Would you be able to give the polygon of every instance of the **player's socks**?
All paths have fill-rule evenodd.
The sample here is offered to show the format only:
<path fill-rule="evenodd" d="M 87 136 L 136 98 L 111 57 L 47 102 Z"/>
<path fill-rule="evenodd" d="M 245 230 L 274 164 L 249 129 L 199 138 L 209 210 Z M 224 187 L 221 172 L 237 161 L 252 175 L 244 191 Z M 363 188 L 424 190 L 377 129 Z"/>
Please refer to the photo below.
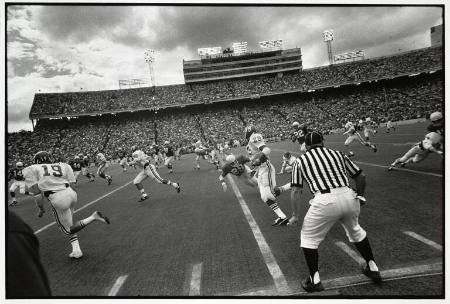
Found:
<path fill-rule="evenodd" d="M 77 251 L 81 251 L 79 244 L 78 238 L 76 234 L 71 234 L 69 238 L 70 244 L 71 242 L 72 250 L 73 252 Z"/>
<path fill-rule="evenodd" d="M 274 212 L 278 217 L 283 219 L 287 217 L 286 216 L 283 212 L 279 207 L 276 201 L 269 200 L 268 199 L 267 204 Z"/>
<path fill-rule="evenodd" d="M 369 241 L 367 237 L 365 237 L 362 241 L 353 243 L 361 255 L 369 265 L 369 268 L 372 264 L 371 271 L 375 271 L 372 267 L 376 266 L 375 262 L 374 262 L 374 258 L 373 254 Z M 371 260 L 373 263 L 370 263 Z"/>
<path fill-rule="evenodd" d="M 102 216 L 98 211 L 95 211 L 92 215 L 75 223 L 75 224 L 70 227 L 70 233 L 73 234 L 83 229 L 94 221 L 99 221 L 109 224 L 109 220 L 107 218 Z"/>
<path fill-rule="evenodd" d="M 104 173 L 102 171 L 99 175 L 101 178 L 106 179 L 106 177 Z"/>
<path fill-rule="evenodd" d="M 317 249 L 303 248 L 302 246 L 302 248 L 306 262 L 308 267 L 311 280 L 314 284 L 318 284 L 320 282 L 320 278 L 318 270 L 318 251 Z"/>

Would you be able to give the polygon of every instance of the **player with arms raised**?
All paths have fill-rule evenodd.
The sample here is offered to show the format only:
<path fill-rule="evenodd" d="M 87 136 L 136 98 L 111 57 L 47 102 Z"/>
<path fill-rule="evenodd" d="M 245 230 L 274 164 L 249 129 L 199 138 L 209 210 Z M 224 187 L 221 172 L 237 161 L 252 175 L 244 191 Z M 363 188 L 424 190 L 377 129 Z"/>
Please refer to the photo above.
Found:
<path fill-rule="evenodd" d="M 278 217 L 271 226 L 280 226 L 288 224 L 288 219 L 278 205 L 275 198 L 274 187 L 276 187 L 275 170 L 274 166 L 270 162 L 269 158 L 270 150 L 266 145 L 264 140 L 262 134 L 256 132 L 255 126 L 249 125 L 246 129 L 246 139 L 248 140 L 247 149 L 248 153 L 252 155 L 251 162 L 256 171 L 259 189 L 262 201 L 268 205 Z"/>
<path fill-rule="evenodd" d="M 72 168 L 65 162 L 54 163 L 49 153 L 45 151 L 40 151 L 34 156 L 33 160 L 34 164 L 24 169 L 23 173 L 25 180 L 27 186 L 33 189 L 33 193 L 37 193 L 41 192 L 46 199 L 50 202 L 56 221 L 63 233 L 68 236 L 72 247 L 72 251 L 68 256 L 72 258 L 81 258 L 83 254 L 80 248 L 77 235 L 76 233 L 95 221 L 97 221 L 109 224 L 108 218 L 104 217 L 100 212 L 96 211 L 90 216 L 73 224 L 73 215 L 75 206 L 77 202 L 77 194 L 69 185 L 75 182 L 75 177 Z M 43 209 L 42 201 L 38 208 Z"/>

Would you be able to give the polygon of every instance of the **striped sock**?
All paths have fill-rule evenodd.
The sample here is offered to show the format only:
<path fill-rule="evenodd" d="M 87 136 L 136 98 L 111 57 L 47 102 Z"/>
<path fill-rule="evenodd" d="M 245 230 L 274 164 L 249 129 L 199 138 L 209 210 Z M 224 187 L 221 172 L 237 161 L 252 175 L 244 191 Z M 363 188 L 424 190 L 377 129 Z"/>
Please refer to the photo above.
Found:
<path fill-rule="evenodd" d="M 277 203 L 277 202 L 270 200 L 267 201 L 268 206 L 272 209 L 277 216 L 284 219 L 286 216 L 283 212 L 279 207 Z"/>

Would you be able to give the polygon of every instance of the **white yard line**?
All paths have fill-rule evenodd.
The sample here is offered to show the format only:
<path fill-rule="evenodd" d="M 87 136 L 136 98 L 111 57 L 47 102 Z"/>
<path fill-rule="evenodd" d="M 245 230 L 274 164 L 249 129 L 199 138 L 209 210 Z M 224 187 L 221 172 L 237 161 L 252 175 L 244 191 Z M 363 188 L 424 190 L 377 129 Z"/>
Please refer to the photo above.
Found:
<path fill-rule="evenodd" d="M 128 277 L 128 275 L 124 275 L 119 277 L 118 277 L 116 281 L 108 293 L 108 296 L 116 296 L 118 292 Z"/>
<path fill-rule="evenodd" d="M 132 181 L 129 182 L 119 187 L 92 201 L 86 204 L 78 209 L 74 211 L 74 214 L 84 209 L 97 202 L 122 189 L 132 183 Z M 35 231 L 34 234 L 36 235 L 41 232 L 52 226 L 56 224 L 56 222 L 53 222 Z"/>
<path fill-rule="evenodd" d="M 257 243 L 267 267 L 274 281 L 275 287 L 278 295 L 284 295 L 290 292 L 290 288 L 283 273 L 280 268 L 273 254 L 262 233 L 251 212 L 241 194 L 233 178 L 229 175 L 226 176 L 238 200 L 244 214 L 249 224 Z"/>
<path fill-rule="evenodd" d="M 430 246 L 440 251 L 442 251 L 442 246 L 439 244 L 420 235 L 414 232 L 410 231 L 403 231 L 403 233 Z"/>
<path fill-rule="evenodd" d="M 337 246 L 341 249 L 348 255 L 356 262 L 360 265 L 364 265 L 365 264 L 365 260 L 355 251 L 351 248 L 345 243 L 341 241 L 339 241 L 334 244 Z"/>
<path fill-rule="evenodd" d="M 193 265 L 192 270 L 191 280 L 190 281 L 189 296 L 199 296 L 200 294 L 201 287 L 202 267 L 202 263 L 198 263 Z"/>
<path fill-rule="evenodd" d="M 443 176 L 444 175 L 430 172 L 414 170 L 402 168 L 395 168 L 394 171 L 403 171 L 408 172 L 425 175 L 430 176 L 438 177 L 442 178 Z M 390 166 L 381 165 L 372 163 L 357 161 L 352 161 L 356 163 L 369 166 L 383 168 L 387 169 Z M 271 149 L 274 151 L 284 152 L 287 150 L 275 149 Z M 291 154 L 300 155 L 301 155 L 301 153 L 295 152 L 291 152 Z"/>

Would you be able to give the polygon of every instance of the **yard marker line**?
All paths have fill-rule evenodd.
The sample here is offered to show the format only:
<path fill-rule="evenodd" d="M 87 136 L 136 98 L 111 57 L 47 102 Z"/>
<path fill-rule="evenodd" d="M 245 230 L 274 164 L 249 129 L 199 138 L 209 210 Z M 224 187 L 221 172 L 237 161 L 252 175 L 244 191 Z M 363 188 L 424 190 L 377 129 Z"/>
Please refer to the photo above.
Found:
<path fill-rule="evenodd" d="M 442 251 L 442 246 L 437 243 L 411 231 L 403 231 L 403 233 L 420 241 L 440 251 Z"/>
<path fill-rule="evenodd" d="M 85 205 L 74 211 L 74 214 L 101 200 L 112 194 L 117 191 L 122 189 L 132 183 L 132 181 L 131 181 L 127 183 L 98 198 L 90 202 Z M 56 222 L 53 222 L 35 231 L 34 234 L 36 235 L 41 232 L 52 226 L 56 224 Z"/>
<path fill-rule="evenodd" d="M 441 177 L 442 179 L 443 175 L 435 173 L 423 171 L 414 170 L 402 168 L 396 168 L 393 170 L 398 171 L 404 171 L 414 173 L 431 176 L 440 177 Z M 352 161 L 358 164 L 360 164 L 370 166 L 384 168 L 388 168 L 389 166 L 374 164 L 375 163 L 370 163 L 358 161 Z M 285 152 L 285 150 L 277 149 L 271 149 L 274 151 Z M 295 152 L 291 152 L 291 154 L 300 155 L 301 155 L 301 153 Z"/>
<path fill-rule="evenodd" d="M 351 248 L 345 243 L 341 241 L 337 241 L 339 242 L 335 242 L 335 245 L 339 247 L 341 249 L 354 260 L 358 263 L 358 264 L 363 265 L 366 263 L 364 259 L 355 251 Z"/>
<path fill-rule="evenodd" d="M 245 216 L 249 224 L 257 243 L 267 267 L 274 281 L 276 289 L 278 292 L 278 294 L 285 294 L 290 292 L 290 288 L 283 273 L 280 268 L 275 258 L 272 253 L 270 248 L 265 239 L 248 206 L 242 196 L 233 178 L 229 175 L 227 175 L 228 180 L 239 202 Z"/>
<path fill-rule="evenodd" d="M 201 287 L 202 267 L 202 263 L 198 263 L 192 266 L 192 272 L 190 284 L 189 296 L 199 296 L 200 294 Z"/>
<path fill-rule="evenodd" d="M 126 280 L 128 276 L 129 275 L 124 275 L 119 277 L 118 277 L 116 281 L 111 289 L 108 294 L 108 296 L 115 296 L 118 292 Z"/>
<path fill-rule="evenodd" d="M 372 142 L 373 144 L 380 145 L 385 145 L 402 146 L 411 146 L 418 142 L 406 142 L 400 143 L 382 142 Z M 336 144 L 343 144 L 343 142 L 333 141 L 328 141 L 324 140 L 325 143 Z"/>

